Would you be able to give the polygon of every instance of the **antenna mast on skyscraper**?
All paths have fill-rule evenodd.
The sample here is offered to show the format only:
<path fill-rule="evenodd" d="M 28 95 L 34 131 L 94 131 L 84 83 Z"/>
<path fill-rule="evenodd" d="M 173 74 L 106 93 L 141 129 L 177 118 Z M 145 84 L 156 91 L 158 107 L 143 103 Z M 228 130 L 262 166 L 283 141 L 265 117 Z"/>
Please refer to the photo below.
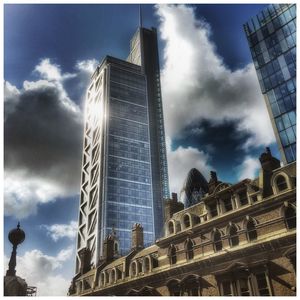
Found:
<path fill-rule="evenodd" d="M 139 27 L 142 28 L 142 13 L 141 4 L 139 4 Z"/>

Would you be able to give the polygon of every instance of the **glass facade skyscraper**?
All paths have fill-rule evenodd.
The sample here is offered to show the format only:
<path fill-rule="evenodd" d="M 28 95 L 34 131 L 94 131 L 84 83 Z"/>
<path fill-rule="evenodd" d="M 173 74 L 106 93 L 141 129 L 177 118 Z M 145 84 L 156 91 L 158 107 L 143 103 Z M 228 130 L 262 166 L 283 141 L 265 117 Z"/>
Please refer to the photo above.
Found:
<path fill-rule="evenodd" d="M 289 163 L 296 160 L 296 4 L 272 4 L 267 6 L 264 10 L 247 22 L 244 26 L 261 89 L 265 99 L 278 145 L 281 153 L 281 158 L 284 163 Z"/>
<path fill-rule="evenodd" d="M 160 91 L 159 66 L 156 30 L 152 29 L 139 28 L 131 42 L 130 55 L 126 61 L 108 56 L 103 60 L 94 73 L 86 97 L 85 117 L 79 217 L 79 225 L 77 241 L 76 273 L 80 266 L 80 251 L 87 247 L 91 252 L 91 262 L 96 266 L 102 255 L 102 247 L 105 237 L 113 231 L 117 236 L 119 242 L 118 246 L 121 253 L 125 254 L 131 248 L 131 229 L 134 223 L 141 223 L 144 229 L 144 238 L 145 244 L 151 243 L 160 236 L 163 225 L 163 198 L 169 197 L 168 179 L 162 106 Z"/>

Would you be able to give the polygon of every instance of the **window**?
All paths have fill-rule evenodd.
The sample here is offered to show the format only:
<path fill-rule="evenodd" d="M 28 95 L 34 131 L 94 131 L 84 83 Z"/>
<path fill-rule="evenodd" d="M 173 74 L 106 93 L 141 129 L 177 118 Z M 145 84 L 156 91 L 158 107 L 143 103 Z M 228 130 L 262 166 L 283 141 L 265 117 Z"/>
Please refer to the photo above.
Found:
<path fill-rule="evenodd" d="M 239 237 L 237 231 L 237 227 L 235 225 L 231 225 L 233 226 L 230 226 L 229 233 L 229 243 L 231 247 L 233 247 L 239 245 Z"/>
<path fill-rule="evenodd" d="M 185 228 L 187 228 L 191 226 L 190 218 L 189 215 L 185 215 L 183 220 Z"/>
<path fill-rule="evenodd" d="M 173 234 L 174 232 L 174 225 L 172 221 L 170 221 L 168 225 L 169 230 L 169 234 Z"/>
<path fill-rule="evenodd" d="M 252 220 L 254 219 L 250 219 L 247 224 L 246 231 L 247 229 L 247 237 L 248 241 L 253 241 L 257 239 L 257 234 L 254 221 Z"/>
<path fill-rule="evenodd" d="M 244 191 L 243 191 L 238 194 L 239 196 L 240 205 L 243 206 L 248 204 L 248 198 L 246 190 Z"/>
<path fill-rule="evenodd" d="M 276 184 L 279 191 L 282 191 L 287 189 L 288 188 L 286 180 L 284 177 L 285 176 L 279 175 L 276 180 Z"/>
<path fill-rule="evenodd" d="M 183 279 L 182 281 L 180 285 L 181 285 L 181 296 L 200 296 L 199 293 L 200 289 L 200 285 L 198 276 L 194 275 L 190 275 Z"/>
<path fill-rule="evenodd" d="M 149 257 L 146 257 L 144 260 L 144 272 L 146 273 L 150 271 L 150 261 Z"/>
<path fill-rule="evenodd" d="M 180 282 L 177 280 L 172 280 L 167 283 L 167 288 L 168 286 L 170 296 L 180 296 L 180 290 L 181 290 L 180 286 Z"/>
<path fill-rule="evenodd" d="M 136 264 L 137 264 L 137 274 L 141 273 L 142 271 L 142 262 L 138 260 Z"/>
<path fill-rule="evenodd" d="M 231 198 L 226 198 L 228 199 L 224 199 L 223 201 L 225 212 L 231 211 L 233 208 Z"/>
<path fill-rule="evenodd" d="M 114 269 L 111 271 L 111 283 L 114 283 L 116 280 L 116 273 Z"/>
<path fill-rule="evenodd" d="M 222 289 L 222 296 L 233 296 L 234 294 L 232 292 L 231 286 L 231 282 L 229 281 L 225 281 L 221 283 Z"/>
<path fill-rule="evenodd" d="M 267 281 L 265 272 L 260 273 L 256 274 L 257 285 L 258 287 L 258 292 L 260 296 L 270 296 L 270 293 Z"/>
<path fill-rule="evenodd" d="M 169 255 L 170 263 L 171 265 L 176 264 L 177 260 L 176 251 L 176 249 L 174 245 L 171 245 L 169 249 Z"/>
<path fill-rule="evenodd" d="M 194 258 L 194 253 L 193 248 L 194 246 L 192 240 L 189 239 L 186 243 L 186 254 L 187 260 L 190 260 Z"/>
<path fill-rule="evenodd" d="M 117 241 L 115 241 L 114 244 L 114 250 L 115 254 L 117 254 L 119 250 L 119 246 Z"/>
<path fill-rule="evenodd" d="M 290 206 L 288 206 L 285 210 L 284 214 L 285 222 L 287 229 L 292 229 L 296 228 L 296 212 L 294 208 Z"/>
<path fill-rule="evenodd" d="M 209 205 L 208 206 L 209 211 L 212 218 L 216 216 L 218 216 L 217 205 L 215 202 Z"/>
<path fill-rule="evenodd" d="M 105 282 L 105 273 L 101 273 L 100 279 L 101 277 L 100 282 L 101 282 L 101 286 L 104 286 Z"/>
<path fill-rule="evenodd" d="M 136 276 L 137 274 L 137 269 L 136 264 L 134 261 L 131 265 L 131 274 L 132 276 Z"/>
<path fill-rule="evenodd" d="M 222 250 L 222 245 L 221 234 L 219 230 L 216 230 L 213 235 L 213 239 L 214 251 L 217 252 Z"/>
<path fill-rule="evenodd" d="M 266 271 L 262 271 L 255 273 L 251 273 L 246 269 L 244 270 L 240 270 L 232 272 L 222 275 L 218 278 L 220 289 L 220 294 L 223 296 L 270 296 L 271 294 L 267 279 Z"/>

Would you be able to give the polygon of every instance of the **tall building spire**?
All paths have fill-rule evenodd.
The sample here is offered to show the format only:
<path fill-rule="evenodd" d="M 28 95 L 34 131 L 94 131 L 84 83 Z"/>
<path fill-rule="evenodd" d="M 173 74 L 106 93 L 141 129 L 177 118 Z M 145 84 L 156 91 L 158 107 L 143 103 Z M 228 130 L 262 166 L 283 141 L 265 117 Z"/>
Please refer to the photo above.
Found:
<path fill-rule="evenodd" d="M 142 28 L 142 8 L 140 3 L 139 6 L 139 27 Z"/>

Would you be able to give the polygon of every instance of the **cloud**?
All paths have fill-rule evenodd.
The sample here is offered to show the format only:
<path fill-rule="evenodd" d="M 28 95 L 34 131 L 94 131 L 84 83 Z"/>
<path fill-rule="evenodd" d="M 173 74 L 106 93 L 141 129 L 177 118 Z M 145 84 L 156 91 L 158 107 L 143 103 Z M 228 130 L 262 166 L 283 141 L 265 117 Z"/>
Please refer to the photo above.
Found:
<path fill-rule="evenodd" d="M 253 179 L 258 176 L 257 175 L 258 172 L 261 167 L 261 166 L 258 159 L 248 156 L 246 156 L 246 157 L 239 169 L 239 180 L 242 180 L 247 178 L 252 179 Z"/>
<path fill-rule="evenodd" d="M 254 67 L 250 64 L 239 70 L 233 71 L 226 67 L 221 57 L 217 55 L 216 47 L 211 38 L 211 28 L 204 20 L 196 19 L 194 10 L 191 6 L 179 5 L 159 5 L 156 10 L 160 20 L 160 34 L 166 45 L 163 51 L 164 63 L 162 70 L 162 89 L 164 108 L 166 132 L 172 139 L 181 137 L 187 127 L 196 127 L 201 121 L 205 119 L 216 124 L 220 124 L 227 120 L 238 121 L 237 130 L 251 135 L 243 147 L 247 148 L 253 146 L 267 145 L 275 141 L 274 135 L 266 108 L 259 86 Z"/>
<path fill-rule="evenodd" d="M 181 146 L 175 150 L 171 150 L 170 140 L 167 140 L 167 151 L 168 163 L 169 175 L 170 191 L 180 194 L 181 190 L 183 186 L 188 173 L 190 169 L 195 168 L 199 170 L 208 181 L 209 178 L 209 171 L 213 169 L 209 163 L 209 156 L 204 152 L 192 147 L 185 148 Z"/>
<path fill-rule="evenodd" d="M 17 256 L 17 276 L 24 278 L 29 286 L 33 286 L 37 287 L 37 296 L 58 296 L 67 295 L 68 289 L 70 285 L 70 280 L 65 278 L 61 274 L 57 274 L 57 271 L 63 269 L 65 262 L 70 258 L 73 251 L 73 247 L 69 247 L 60 251 L 56 256 L 50 256 L 45 254 L 41 251 L 37 249 L 25 252 L 24 256 Z M 6 270 L 9 260 L 6 256 L 4 259 L 4 266 Z"/>
<path fill-rule="evenodd" d="M 23 88 L 19 90 L 8 82 L 5 82 L 4 97 L 5 116 L 4 129 L 4 155 L 5 177 L 4 181 L 5 207 L 5 214 L 19 218 L 23 218 L 36 213 L 38 204 L 53 201 L 57 198 L 78 195 L 79 189 L 83 125 L 83 119 L 82 112 L 78 105 L 70 99 L 61 81 L 70 76 L 62 73 L 58 65 L 51 65 L 50 60 L 45 59 L 35 68 L 40 73 L 42 78 L 35 81 L 24 81 Z"/>
<path fill-rule="evenodd" d="M 56 296 L 67 295 L 68 288 L 70 285 L 70 280 L 65 278 L 60 274 L 55 274 L 55 271 L 59 269 L 63 269 L 63 264 L 70 258 L 73 251 L 72 248 L 68 248 L 59 252 L 57 256 L 51 256 L 43 254 L 40 250 L 34 250 L 25 253 L 23 257 L 18 257 L 18 275 L 22 277 L 26 280 L 28 284 L 37 287 L 37 296 Z"/>
<path fill-rule="evenodd" d="M 75 70 L 76 69 L 79 71 L 87 73 L 90 75 L 92 75 L 96 68 L 98 64 L 98 61 L 94 59 L 88 59 L 86 60 L 78 61 L 75 66 Z"/>
<path fill-rule="evenodd" d="M 63 81 L 67 79 L 73 78 L 77 75 L 76 74 L 66 73 L 63 74 L 59 65 L 52 63 L 49 58 L 46 58 L 41 60 L 39 64 L 35 67 L 34 71 L 38 73 L 44 79 L 51 81 Z"/>
<path fill-rule="evenodd" d="M 68 238 L 72 240 L 75 238 L 78 227 L 78 223 L 76 221 L 72 221 L 68 224 L 55 224 L 48 226 L 50 225 L 41 225 L 41 229 L 42 228 L 46 229 L 47 233 L 55 242 L 63 238 Z"/>

